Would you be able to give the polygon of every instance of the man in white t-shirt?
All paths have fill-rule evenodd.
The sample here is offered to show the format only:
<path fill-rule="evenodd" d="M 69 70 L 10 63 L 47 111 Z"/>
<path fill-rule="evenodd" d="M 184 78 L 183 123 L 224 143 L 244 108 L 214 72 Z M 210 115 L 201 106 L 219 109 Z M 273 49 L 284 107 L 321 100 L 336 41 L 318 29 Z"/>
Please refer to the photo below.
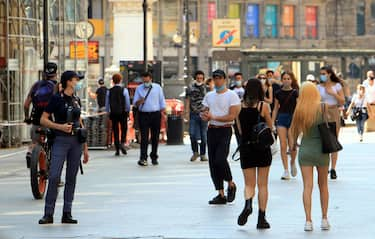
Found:
<path fill-rule="evenodd" d="M 220 193 L 209 202 L 209 204 L 224 204 L 234 201 L 236 192 L 236 186 L 232 179 L 231 169 L 227 160 L 229 152 L 232 133 L 232 126 L 241 109 L 241 101 L 237 94 L 226 87 L 226 74 L 221 70 L 217 70 L 213 72 L 213 78 L 215 86 L 215 90 L 208 93 L 203 100 L 203 104 L 206 108 L 201 114 L 202 119 L 209 122 L 207 137 L 210 173 L 216 190 Z M 224 181 L 228 181 L 227 198 L 224 193 Z"/>

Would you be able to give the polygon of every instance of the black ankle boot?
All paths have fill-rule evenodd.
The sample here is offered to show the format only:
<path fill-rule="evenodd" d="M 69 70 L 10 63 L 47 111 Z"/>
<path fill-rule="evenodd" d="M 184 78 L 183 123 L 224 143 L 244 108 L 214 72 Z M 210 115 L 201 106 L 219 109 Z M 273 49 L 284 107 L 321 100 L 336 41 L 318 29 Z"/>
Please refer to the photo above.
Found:
<path fill-rule="evenodd" d="M 252 212 L 252 198 L 245 200 L 245 205 L 243 210 L 239 216 L 238 219 L 238 225 L 242 226 L 246 224 L 248 219 L 248 217 Z"/>
<path fill-rule="evenodd" d="M 63 217 L 62 215 L 61 223 L 72 224 L 77 224 L 78 222 L 77 220 L 73 219 L 71 213 L 69 212 L 63 212 Z"/>
<path fill-rule="evenodd" d="M 53 224 L 53 216 L 51 215 L 45 215 L 39 220 L 39 224 Z"/>
<path fill-rule="evenodd" d="M 257 229 L 268 229 L 270 228 L 270 224 L 266 221 L 265 216 L 265 211 L 263 211 L 259 210 L 258 218 Z"/>

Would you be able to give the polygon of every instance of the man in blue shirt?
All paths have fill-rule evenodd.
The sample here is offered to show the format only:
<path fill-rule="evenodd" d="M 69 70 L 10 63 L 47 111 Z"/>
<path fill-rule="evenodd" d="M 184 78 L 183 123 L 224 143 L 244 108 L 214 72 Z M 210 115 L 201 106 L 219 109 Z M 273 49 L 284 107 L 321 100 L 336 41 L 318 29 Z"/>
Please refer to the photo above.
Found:
<path fill-rule="evenodd" d="M 127 120 L 129 115 L 130 107 L 130 99 L 128 90 L 121 85 L 122 78 L 121 74 L 116 73 L 118 74 L 114 74 L 112 78 L 114 85 L 111 89 L 107 91 L 106 98 L 106 110 L 109 114 L 110 118 L 112 121 L 112 127 L 114 135 L 115 145 L 116 151 L 115 155 L 118 156 L 120 155 L 119 151 L 121 151 L 125 156 L 127 153 L 124 145 L 126 141 L 127 127 Z M 119 132 L 119 125 L 121 128 L 121 143 L 120 145 Z"/>
<path fill-rule="evenodd" d="M 141 166 L 148 166 L 147 160 L 148 156 L 147 151 L 149 140 L 149 132 L 151 129 L 151 136 L 152 150 L 150 155 L 153 165 L 158 165 L 158 156 L 157 152 L 159 139 L 161 120 L 161 114 L 165 112 L 166 103 L 165 102 L 165 98 L 161 86 L 152 82 L 152 75 L 148 72 L 142 73 L 143 84 L 139 85 L 136 89 L 133 101 L 135 106 L 138 108 L 139 116 L 139 125 L 141 133 L 141 144 L 140 153 L 141 151 L 140 159 L 137 164 Z"/>

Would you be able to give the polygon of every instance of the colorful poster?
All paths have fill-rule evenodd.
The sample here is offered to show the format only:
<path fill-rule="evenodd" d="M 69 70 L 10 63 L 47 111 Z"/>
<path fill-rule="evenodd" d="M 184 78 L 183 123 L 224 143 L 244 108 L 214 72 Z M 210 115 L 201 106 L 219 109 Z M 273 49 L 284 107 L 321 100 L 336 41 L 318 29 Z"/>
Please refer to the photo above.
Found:
<path fill-rule="evenodd" d="M 216 18 L 216 2 L 209 2 L 208 5 L 208 34 L 211 34 L 212 32 L 212 20 Z"/>
<path fill-rule="evenodd" d="M 305 10 L 305 17 L 306 33 L 306 37 L 309 39 L 317 39 L 318 35 L 317 24 L 318 8 L 315 6 L 307 6 Z"/>
<path fill-rule="evenodd" d="M 265 36 L 271 38 L 277 38 L 278 36 L 278 6 L 276 5 L 266 5 L 265 12 L 264 20 L 265 24 L 265 28 L 264 30 L 265 32 Z"/>
<path fill-rule="evenodd" d="M 285 5 L 283 6 L 282 17 L 282 26 L 283 24 L 282 31 L 282 35 L 285 37 L 293 38 L 295 35 L 295 6 L 291 5 Z"/>
<path fill-rule="evenodd" d="M 246 18 L 246 29 L 245 33 L 247 37 L 252 37 L 259 38 L 259 5 L 257 4 L 248 4 Z"/>
<path fill-rule="evenodd" d="M 241 43 L 241 35 L 240 31 L 241 29 L 240 19 L 214 19 L 213 22 L 213 26 L 212 43 L 213 47 L 240 47 Z"/>

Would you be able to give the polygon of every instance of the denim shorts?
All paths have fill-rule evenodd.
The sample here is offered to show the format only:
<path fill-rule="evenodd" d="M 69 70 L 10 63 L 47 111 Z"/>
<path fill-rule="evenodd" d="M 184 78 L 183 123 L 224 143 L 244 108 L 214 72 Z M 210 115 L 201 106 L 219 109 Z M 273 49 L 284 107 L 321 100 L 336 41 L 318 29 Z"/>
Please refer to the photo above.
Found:
<path fill-rule="evenodd" d="M 289 130 L 291 123 L 292 119 L 292 115 L 291 115 L 287 113 L 280 113 L 279 115 L 278 113 L 277 122 L 277 126 L 280 127 L 288 128 Z"/>

